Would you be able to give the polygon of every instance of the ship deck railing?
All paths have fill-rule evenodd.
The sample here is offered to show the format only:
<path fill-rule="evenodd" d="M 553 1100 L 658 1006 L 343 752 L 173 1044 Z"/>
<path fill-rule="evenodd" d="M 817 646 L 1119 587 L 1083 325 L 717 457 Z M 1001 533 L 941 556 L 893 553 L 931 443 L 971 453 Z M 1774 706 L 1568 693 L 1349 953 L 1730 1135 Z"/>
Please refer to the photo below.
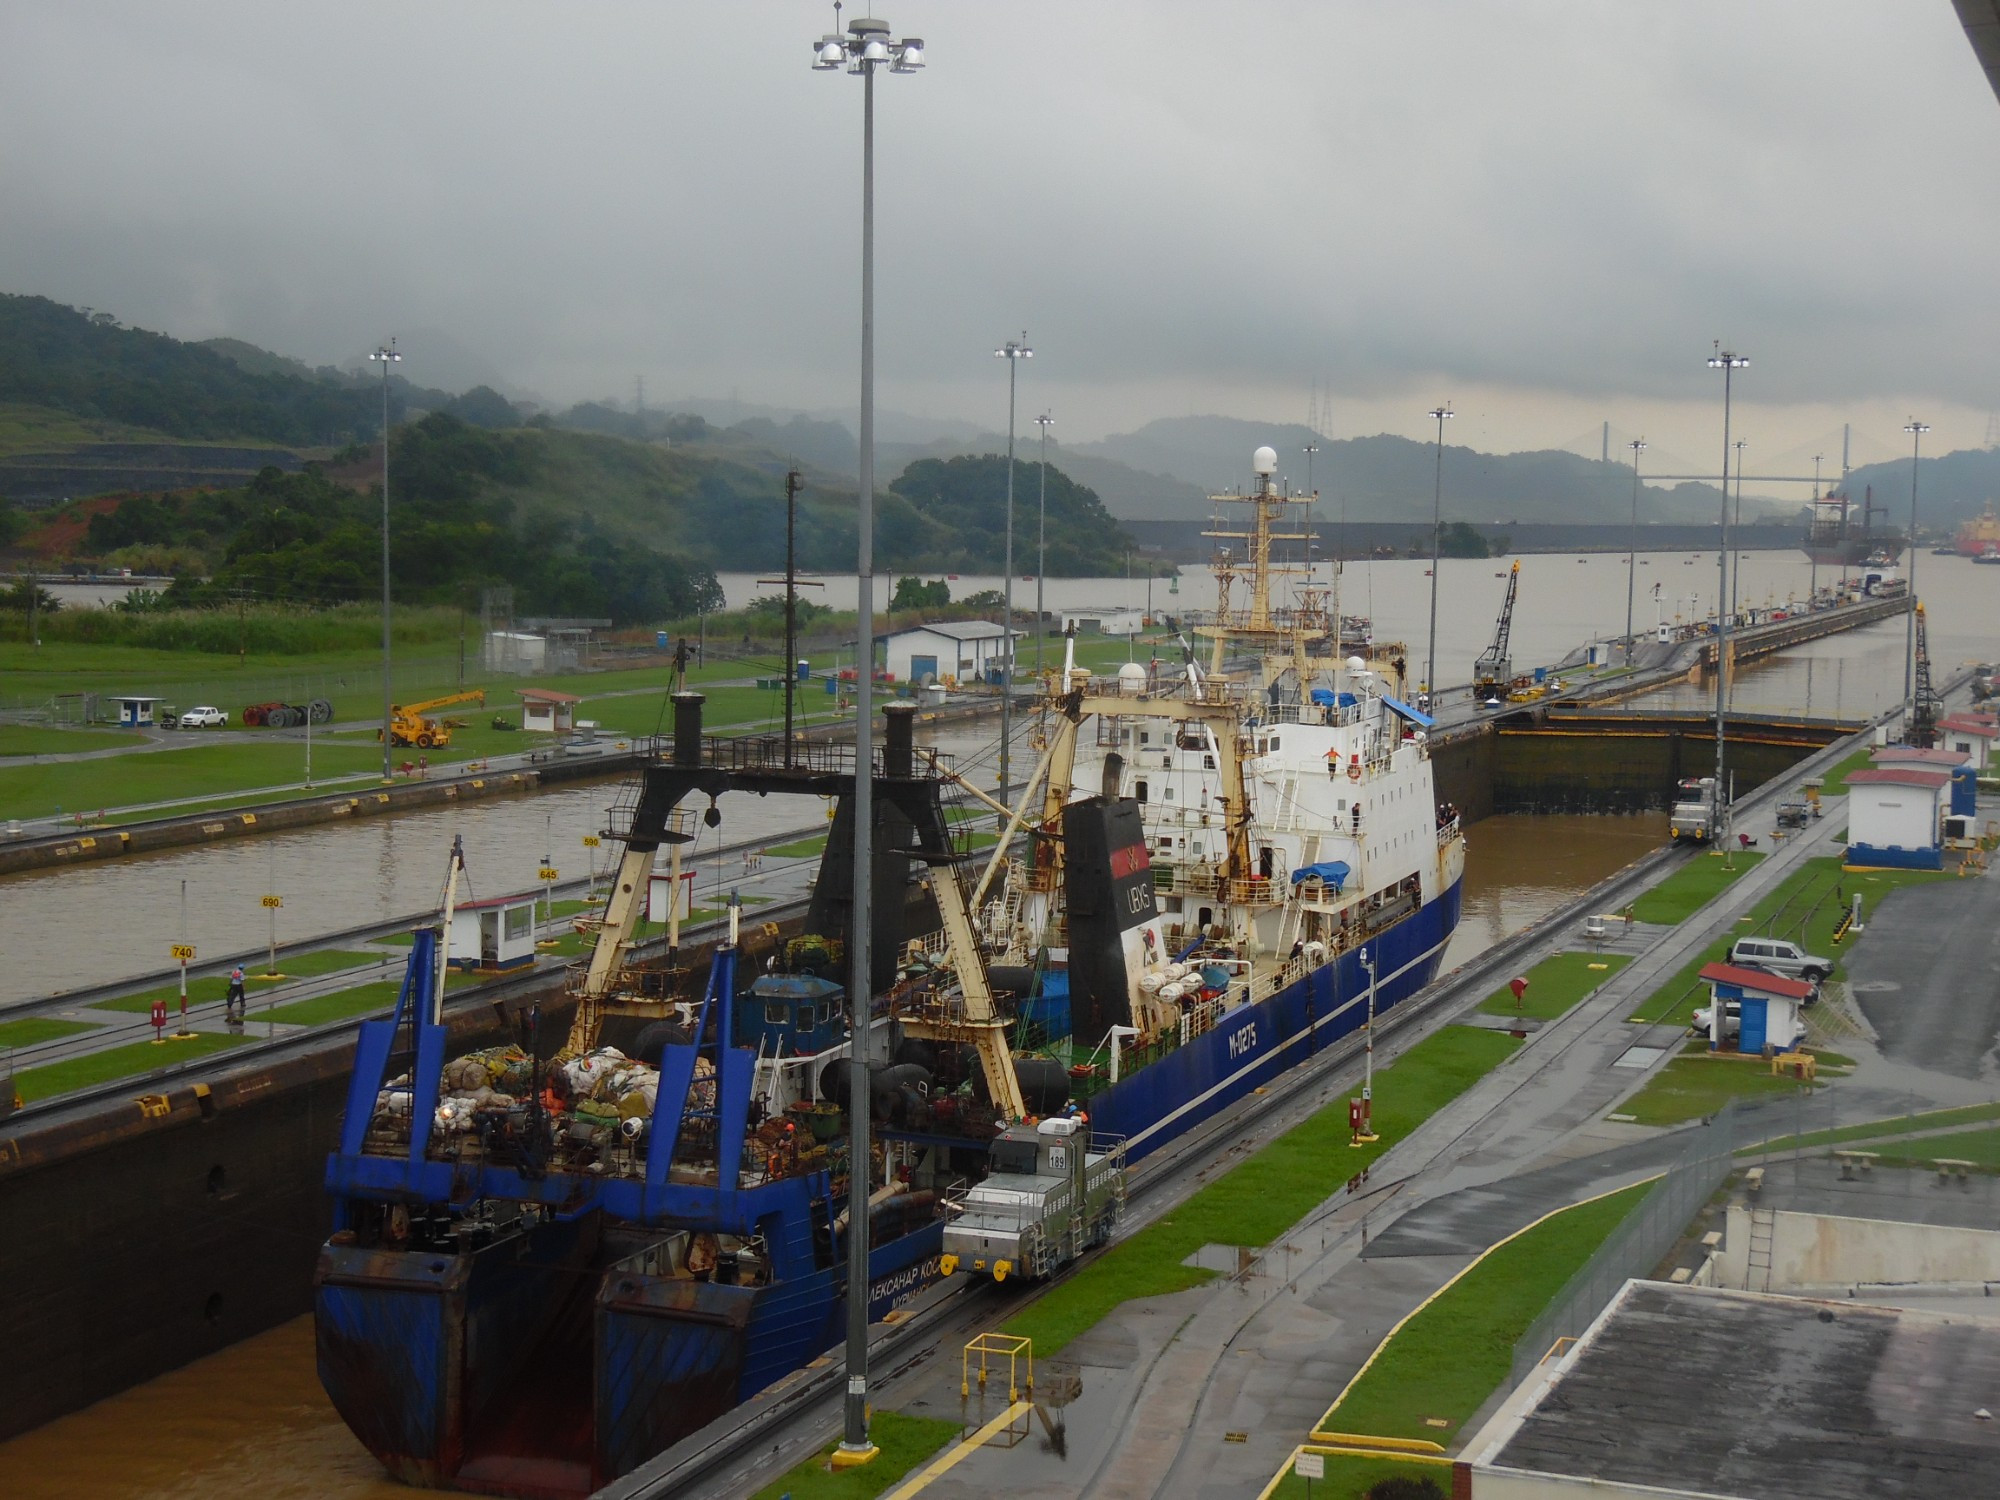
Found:
<path fill-rule="evenodd" d="M 1212 867 L 1189 867 L 1177 864 L 1156 864 L 1151 867 L 1155 893 L 1213 899 L 1225 904 L 1243 906 L 1265 906 L 1279 904 L 1284 898 L 1285 877 L 1280 873 L 1267 877 L 1225 877 Z"/>

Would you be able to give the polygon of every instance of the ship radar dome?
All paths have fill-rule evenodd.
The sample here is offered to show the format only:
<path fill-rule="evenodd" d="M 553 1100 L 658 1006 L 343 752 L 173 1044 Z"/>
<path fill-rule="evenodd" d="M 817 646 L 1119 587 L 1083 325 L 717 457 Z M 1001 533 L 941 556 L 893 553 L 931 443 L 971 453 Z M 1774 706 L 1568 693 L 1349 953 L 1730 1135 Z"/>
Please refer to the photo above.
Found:
<path fill-rule="evenodd" d="M 1346 670 L 1351 674 L 1357 674 L 1363 672 L 1366 668 L 1366 662 L 1360 656 L 1350 656 L 1345 663 Z"/>
<path fill-rule="evenodd" d="M 1143 690 L 1146 680 L 1146 668 L 1135 662 L 1128 662 L 1120 667 L 1117 675 L 1121 690 L 1136 691 Z"/>
<path fill-rule="evenodd" d="M 1254 452 L 1252 462 L 1253 472 L 1260 476 L 1269 476 L 1274 473 L 1277 465 L 1277 456 L 1274 448 L 1267 445 L 1258 447 Z"/>

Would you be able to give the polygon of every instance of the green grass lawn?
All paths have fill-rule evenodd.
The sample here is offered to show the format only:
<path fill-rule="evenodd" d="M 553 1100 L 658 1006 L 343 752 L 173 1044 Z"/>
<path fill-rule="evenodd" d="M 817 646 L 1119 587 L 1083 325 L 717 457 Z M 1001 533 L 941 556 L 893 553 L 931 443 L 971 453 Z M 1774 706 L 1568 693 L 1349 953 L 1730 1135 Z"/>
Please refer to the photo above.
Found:
<path fill-rule="evenodd" d="M 1451 1471 L 1448 1465 L 1383 1458 L 1363 1458 L 1342 1454 L 1326 1454 L 1324 1458 L 1325 1478 L 1308 1482 L 1289 1469 L 1271 1495 L 1305 1500 L 1309 1493 L 1313 1500 L 1365 1500 L 1372 1486 L 1389 1479 L 1428 1480 L 1437 1485 L 1441 1494 L 1450 1494 Z"/>
<path fill-rule="evenodd" d="M 1847 775 L 1869 767 L 1873 747 L 1865 747 L 1853 752 L 1839 762 L 1824 777 L 1823 795 L 1830 796 L 1845 794 Z"/>
<path fill-rule="evenodd" d="M 1006 1332 L 1033 1338 L 1037 1357 L 1051 1356 L 1124 1301 L 1178 1291 L 1210 1279 L 1213 1273 L 1181 1263 L 1207 1243 L 1258 1247 L 1269 1243 L 1435 1112 L 1470 1087 L 1521 1045 L 1504 1033 L 1454 1025 L 1421 1042 L 1376 1076 L 1374 1120 L 1381 1140 L 1364 1148 L 1350 1148 L 1346 1099 L 1323 1108 L 1175 1208 L 1172 1215 L 1119 1242 L 1077 1274 L 1060 1283 L 1006 1323 Z"/>
<path fill-rule="evenodd" d="M 1981 1130 L 1955 1133 L 1886 1145 L 1879 1152 L 1882 1164 L 1927 1167 L 1939 1159 L 1953 1159 L 1972 1162 L 1978 1170 L 1986 1172 L 2000 1171 L 2000 1128 L 1989 1127 Z"/>
<path fill-rule="evenodd" d="M 401 987 L 401 979 L 376 982 L 276 1006 L 271 1009 L 254 1008 L 249 1017 L 251 1025 L 268 1021 L 291 1026 L 313 1026 L 387 1010 L 394 1004 Z"/>
<path fill-rule="evenodd" d="M 1907 1135 L 1914 1131 L 2000 1120 L 2000 1103 L 1989 1103 L 1906 1115 L 1798 1135 L 1782 1137 L 1739 1149 L 1737 1155 L 1757 1155 Z"/>
<path fill-rule="evenodd" d="M 184 1040 L 169 1038 L 160 1044 L 144 1041 L 118 1046 L 25 1070 L 15 1076 L 15 1088 L 26 1103 L 123 1077 L 148 1073 L 152 1070 L 242 1045 L 248 1038 L 206 1031 Z"/>
<path fill-rule="evenodd" d="M 1437 1297 L 1406 1320 L 1321 1420 L 1315 1431 L 1430 1440 L 1448 1445 L 1509 1375 L 1514 1346 L 1554 1297 L 1652 1187 L 1643 1183 L 1556 1213 L 1492 1249 Z M 1443 1419 L 1443 1427 L 1432 1426 L 1427 1419 Z"/>
<path fill-rule="evenodd" d="M 302 744 L 268 743 L 196 743 L 184 748 L 93 761 L 13 765 L 0 770 L 0 818 L 43 819 L 59 812 L 91 814 L 98 809 L 189 797 L 224 796 L 251 788 L 281 786 L 296 790 L 303 782 Z M 379 747 L 315 742 L 313 760 L 315 776 L 323 777 L 379 767 Z"/>
<path fill-rule="evenodd" d="M 258 991 L 290 980 L 315 977 L 352 968 L 380 964 L 382 953 L 350 950 L 317 950 L 280 958 L 281 978 L 273 980 L 262 976 L 262 960 L 245 966 L 246 993 L 254 997 Z M 171 1014 L 178 1010 L 179 985 L 177 981 L 135 995 L 97 1002 L 90 1008 L 125 1013 L 146 1013 L 155 997 L 165 999 Z M 191 978 L 188 985 L 189 1005 L 220 1001 L 226 997 L 228 982 L 226 975 Z"/>
<path fill-rule="evenodd" d="M 754 1500 L 873 1500 L 962 1433 L 957 1422 L 879 1410 L 869 1421 L 869 1437 L 880 1451 L 870 1464 L 835 1471 L 829 1464 L 835 1442 L 758 1492 Z"/>
<path fill-rule="evenodd" d="M 829 835 L 821 834 L 786 844 L 770 846 L 763 851 L 766 855 L 782 858 L 795 858 L 817 856 L 824 852 Z"/>
<path fill-rule="evenodd" d="M 145 736 L 132 731 L 54 728 L 20 725 L 0 725 L 0 756 L 21 756 L 74 753 L 140 745 L 145 743 Z"/>
<path fill-rule="evenodd" d="M 1796 941 L 1808 951 L 1844 962 L 1843 946 L 1834 944 L 1833 933 L 1844 904 L 1835 897 L 1850 899 L 1858 891 L 1864 896 L 1864 924 L 1881 898 L 1892 890 L 1954 878 L 1940 872 L 1912 871 L 1845 872 L 1837 855 L 1810 859 L 1754 907 L 1734 929 L 1708 946 L 1639 1006 L 1630 1019 L 1640 1023 L 1688 1024 L 1695 1006 L 1707 1004 L 1707 986 L 1696 978 L 1703 965 L 1723 959 L 1734 938 L 1753 933 L 1768 933 Z M 1847 952 L 1866 935 L 1845 944 Z"/>
<path fill-rule="evenodd" d="M 1633 917 L 1640 922 L 1666 925 L 1677 924 L 1716 896 L 1763 858 L 1762 854 L 1740 850 L 1726 859 L 1720 852 L 1709 852 L 1699 857 L 1632 902 Z"/>
<path fill-rule="evenodd" d="M 1518 1008 L 1510 988 L 1502 986 L 1479 1005 L 1482 1013 L 1552 1020 L 1564 1014 L 1632 960 L 1626 955 L 1578 951 L 1557 954 L 1535 965 L 1525 976 L 1530 983 Z"/>
<path fill-rule="evenodd" d="M 94 1029 L 92 1023 L 48 1018 L 30 1017 L 0 1023 L 0 1049 L 25 1047 L 80 1034 Z"/>
<path fill-rule="evenodd" d="M 1691 1041 L 1682 1055 L 1671 1060 L 1639 1092 L 1618 1105 L 1618 1112 L 1643 1125 L 1672 1125 L 1714 1114 L 1731 1100 L 1772 1096 L 1792 1097 L 1803 1085 L 1790 1074 L 1773 1075 L 1764 1059 L 1732 1053 L 1710 1054 L 1704 1040 Z"/>

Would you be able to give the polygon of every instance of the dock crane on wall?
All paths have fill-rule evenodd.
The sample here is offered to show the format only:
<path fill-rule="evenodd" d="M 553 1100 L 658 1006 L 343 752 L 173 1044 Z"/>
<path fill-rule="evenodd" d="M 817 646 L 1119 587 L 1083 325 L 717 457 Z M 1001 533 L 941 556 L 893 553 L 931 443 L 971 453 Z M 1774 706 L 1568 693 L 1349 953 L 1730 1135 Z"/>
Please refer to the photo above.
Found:
<path fill-rule="evenodd" d="M 1942 714 L 1942 701 L 1932 687 L 1930 658 L 1928 652 L 1925 608 L 1919 602 L 1915 610 L 1915 650 L 1912 712 L 1906 735 L 1907 744 L 1927 750 L 1935 745 L 1938 724 Z"/>
<path fill-rule="evenodd" d="M 1504 599 L 1497 618 L 1495 635 L 1491 644 L 1476 660 L 1473 670 L 1473 689 L 1475 701 L 1482 701 L 1505 694 L 1512 676 L 1509 652 L 1512 616 L 1518 592 L 1519 564 L 1517 559 L 1510 570 Z"/>

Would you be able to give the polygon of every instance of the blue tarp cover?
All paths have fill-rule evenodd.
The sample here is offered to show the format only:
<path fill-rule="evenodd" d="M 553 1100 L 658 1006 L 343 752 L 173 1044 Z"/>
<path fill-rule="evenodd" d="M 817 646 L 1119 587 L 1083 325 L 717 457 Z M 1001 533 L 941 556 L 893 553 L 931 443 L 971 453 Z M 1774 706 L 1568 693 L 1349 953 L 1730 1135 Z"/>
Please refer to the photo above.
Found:
<path fill-rule="evenodd" d="M 1385 693 L 1381 699 L 1391 710 L 1405 718 L 1420 728 L 1428 729 L 1434 726 L 1435 719 Z"/>
<path fill-rule="evenodd" d="M 1347 692 L 1338 692 L 1325 688 L 1312 688 L 1309 701 L 1318 706 L 1325 707 L 1331 706 L 1344 707 L 1356 706 L 1358 700 L 1354 694 Z"/>
<path fill-rule="evenodd" d="M 1296 885 L 1315 877 L 1332 886 L 1338 892 L 1351 872 L 1350 866 L 1345 861 L 1331 861 L 1312 864 L 1296 869 L 1292 872 L 1292 883 Z"/>

